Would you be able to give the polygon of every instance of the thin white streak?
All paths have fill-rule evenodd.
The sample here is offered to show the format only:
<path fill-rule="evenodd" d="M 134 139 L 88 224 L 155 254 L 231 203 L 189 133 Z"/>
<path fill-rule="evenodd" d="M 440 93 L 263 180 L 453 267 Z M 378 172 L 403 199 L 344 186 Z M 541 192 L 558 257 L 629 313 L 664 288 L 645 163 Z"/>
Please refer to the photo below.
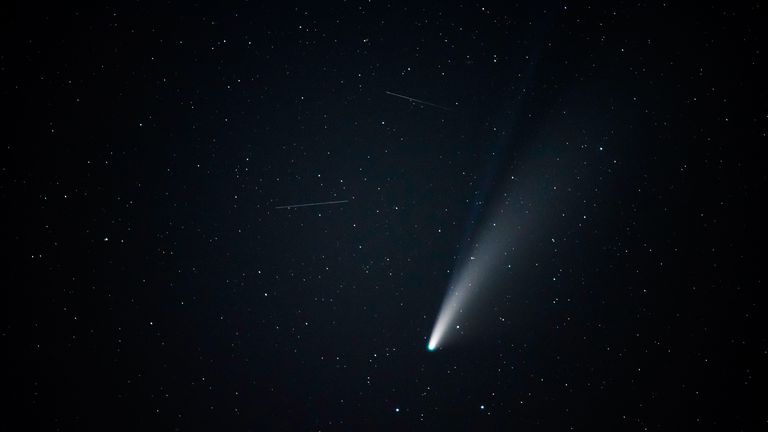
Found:
<path fill-rule="evenodd" d="M 452 111 L 450 108 L 432 103 L 425 101 L 413 98 L 403 95 L 387 91 L 385 91 L 386 94 L 405 99 L 411 102 L 434 107 L 444 110 L 448 111 Z"/>
<path fill-rule="evenodd" d="M 288 209 L 292 208 L 312 206 L 329 205 L 333 204 L 346 203 L 350 200 L 338 200 L 336 201 L 332 201 L 312 203 L 297 204 L 289 205 L 284 205 L 275 207 L 275 209 Z"/>

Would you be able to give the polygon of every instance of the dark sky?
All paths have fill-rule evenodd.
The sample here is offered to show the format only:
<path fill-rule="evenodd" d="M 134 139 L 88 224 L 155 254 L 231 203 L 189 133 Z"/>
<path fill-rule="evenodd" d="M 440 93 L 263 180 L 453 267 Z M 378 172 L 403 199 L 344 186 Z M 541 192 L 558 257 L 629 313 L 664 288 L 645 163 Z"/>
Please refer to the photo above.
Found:
<path fill-rule="evenodd" d="M 764 199 L 765 173 L 757 148 L 765 144 L 767 115 L 762 7 L 756 2 L 682 8 L 662 3 L 609 2 L 604 6 L 548 2 L 508 4 L 385 2 L 214 2 L 134 2 L 97 6 L 18 4 L 7 21 L 0 64 L 8 134 L 0 152 L 0 195 L 4 208 L 4 392 L 13 400 L 2 422 L 22 421 L 26 430 L 753 430 L 766 427 L 768 416 L 752 394 L 764 388 L 768 340 L 761 328 L 765 312 L 757 249 L 764 240 L 763 214 L 754 208 Z M 429 353 L 425 347 L 450 280 L 501 208 L 515 243 L 489 271 L 483 294 L 446 346 Z M 339 200 L 346 203 L 289 209 L 276 206 Z M 449 108 L 445 110 L 386 94 L 390 91 Z"/>

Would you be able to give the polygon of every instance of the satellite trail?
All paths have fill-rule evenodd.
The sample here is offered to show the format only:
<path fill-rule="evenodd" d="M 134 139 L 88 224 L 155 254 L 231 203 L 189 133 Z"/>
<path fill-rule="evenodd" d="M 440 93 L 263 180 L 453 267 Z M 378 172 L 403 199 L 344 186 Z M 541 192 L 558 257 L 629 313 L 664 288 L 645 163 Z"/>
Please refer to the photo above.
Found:
<path fill-rule="evenodd" d="M 413 98 L 395 93 L 387 91 L 385 91 L 386 94 L 397 97 L 405 99 L 411 102 L 430 106 L 441 109 L 447 111 L 452 111 L 450 108 L 432 103 L 425 101 Z"/>
<path fill-rule="evenodd" d="M 336 201 L 332 201 L 312 203 L 308 203 L 288 205 L 284 205 L 275 207 L 275 209 L 288 209 L 300 207 L 327 205 L 346 203 L 350 200 L 338 200 Z"/>

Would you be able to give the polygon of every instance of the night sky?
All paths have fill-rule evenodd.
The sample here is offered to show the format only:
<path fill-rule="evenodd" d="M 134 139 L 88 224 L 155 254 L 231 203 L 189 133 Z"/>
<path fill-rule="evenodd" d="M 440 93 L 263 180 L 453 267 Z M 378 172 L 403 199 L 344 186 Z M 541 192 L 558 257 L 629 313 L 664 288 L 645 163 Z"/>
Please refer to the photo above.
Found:
<path fill-rule="evenodd" d="M 768 361 L 762 260 L 766 171 L 758 148 L 766 144 L 768 93 L 765 86 L 764 9 L 757 1 L 690 8 L 655 2 L 610 2 L 602 6 L 553 2 L 510 3 L 388 2 L 164 2 L 136 1 L 97 6 L 17 4 L 6 19 L 0 64 L 6 128 L 0 158 L 0 197 L 3 203 L 3 346 L 4 430 L 384 430 L 583 430 L 764 430 L 768 423 L 763 384 Z M 478 268 L 471 295 L 434 352 L 426 347 L 454 277 L 469 268 Z M 344 202 L 293 208 L 275 207 L 331 201 Z"/>

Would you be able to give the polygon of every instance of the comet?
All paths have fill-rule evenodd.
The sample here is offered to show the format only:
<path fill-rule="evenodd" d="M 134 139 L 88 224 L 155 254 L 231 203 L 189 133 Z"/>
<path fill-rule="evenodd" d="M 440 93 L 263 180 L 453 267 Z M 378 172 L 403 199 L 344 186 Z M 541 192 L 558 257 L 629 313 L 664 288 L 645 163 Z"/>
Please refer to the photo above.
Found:
<path fill-rule="evenodd" d="M 540 246 L 548 241 L 555 244 L 555 238 L 550 236 L 554 225 L 564 223 L 551 215 L 560 214 L 565 216 L 567 209 L 580 204 L 579 195 L 565 192 L 559 185 L 571 185 L 577 183 L 593 173 L 582 169 L 581 157 L 576 150 L 532 153 L 523 156 L 524 164 L 506 174 L 500 186 L 483 210 L 483 216 L 467 237 L 472 242 L 462 246 L 463 253 L 456 262 L 427 344 L 428 351 L 435 351 L 470 334 L 462 325 L 483 321 L 478 315 L 487 314 L 482 301 L 495 298 L 503 288 L 508 294 L 519 288 L 509 276 L 526 270 L 519 254 L 543 250 Z M 548 143 L 555 141 L 559 136 L 551 137 L 545 135 L 536 141 Z M 582 226 L 579 219 L 576 226 Z"/>
<path fill-rule="evenodd" d="M 472 242 L 463 246 L 464 252 L 461 258 L 457 260 L 428 342 L 427 349 L 433 352 L 465 333 L 461 328 L 462 323 L 476 321 L 476 314 L 484 312 L 477 310 L 481 298 L 493 298 L 499 286 L 499 281 L 505 277 L 512 267 L 509 258 L 511 251 L 523 248 L 531 242 L 531 235 L 535 234 L 545 218 L 543 211 L 548 200 L 536 189 L 540 187 L 537 181 L 539 177 L 525 173 L 522 180 L 510 175 L 507 183 L 500 191 L 495 199 L 491 199 L 484 211 L 485 215 L 472 236 Z M 529 163 L 531 171 L 541 176 L 541 164 L 534 160 Z M 526 198 L 532 194 L 527 191 L 536 191 L 537 204 Z"/>
<path fill-rule="evenodd" d="M 482 234 L 476 244 L 473 253 L 457 267 L 457 270 L 452 277 L 445 297 L 441 306 L 427 346 L 428 351 L 434 351 L 444 344 L 451 331 L 456 331 L 459 327 L 458 323 L 467 306 L 483 291 L 492 285 L 493 273 L 504 257 L 504 249 L 509 246 L 505 238 L 500 238 L 495 231 L 489 230 Z"/>

